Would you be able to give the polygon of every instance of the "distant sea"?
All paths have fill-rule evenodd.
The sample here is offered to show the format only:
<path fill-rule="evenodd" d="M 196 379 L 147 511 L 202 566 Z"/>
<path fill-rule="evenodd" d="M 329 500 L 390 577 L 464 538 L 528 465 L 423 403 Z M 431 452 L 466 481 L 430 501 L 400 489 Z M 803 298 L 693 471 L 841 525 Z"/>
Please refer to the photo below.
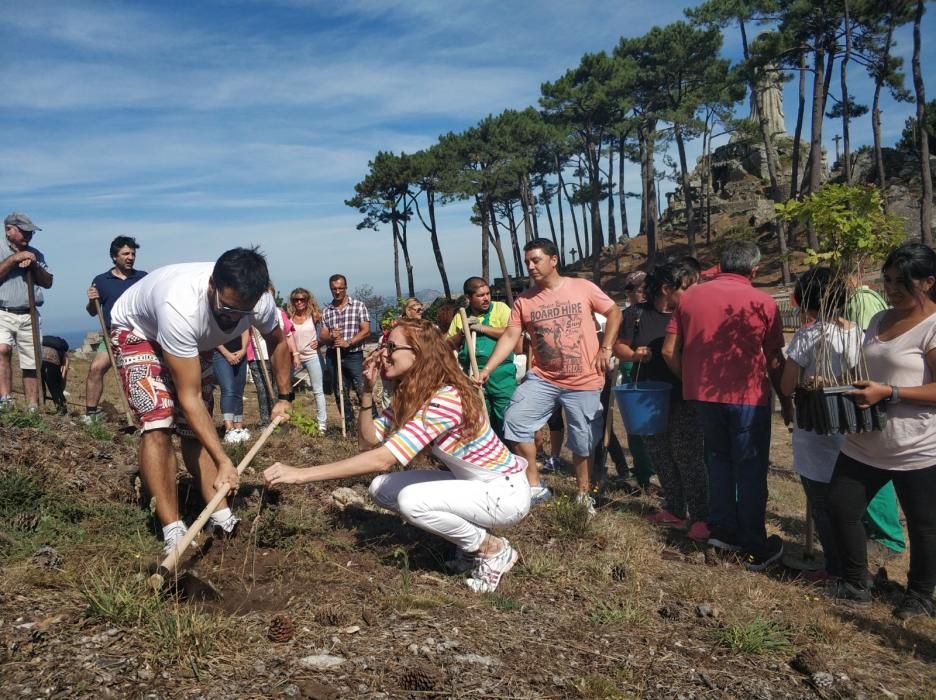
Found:
<path fill-rule="evenodd" d="M 87 333 L 99 329 L 89 328 L 85 330 L 67 331 L 60 331 L 54 328 L 47 327 L 43 329 L 47 334 L 56 335 L 65 339 L 68 345 L 71 350 L 79 349 L 81 346 Z"/>

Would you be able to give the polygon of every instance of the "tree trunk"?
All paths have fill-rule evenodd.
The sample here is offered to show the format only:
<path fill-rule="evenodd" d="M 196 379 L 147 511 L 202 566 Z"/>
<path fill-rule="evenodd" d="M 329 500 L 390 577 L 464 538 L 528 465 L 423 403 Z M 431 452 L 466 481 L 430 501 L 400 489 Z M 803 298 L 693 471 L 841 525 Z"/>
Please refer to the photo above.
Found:
<path fill-rule="evenodd" d="M 569 203 L 570 213 L 570 220 L 572 221 L 575 241 L 577 246 L 576 251 L 580 259 L 583 255 L 583 251 L 578 228 L 577 220 L 574 209 L 574 204 L 572 203 L 572 199 L 568 194 L 565 183 L 562 180 L 560 174 L 560 186 L 565 193 L 566 199 Z M 573 265 L 575 261 L 573 258 Z"/>
<path fill-rule="evenodd" d="M 434 190 L 426 190 L 425 192 L 428 204 L 428 208 L 430 224 L 430 234 L 432 247 L 438 269 L 440 274 L 443 287 L 443 291 L 446 298 L 451 298 L 451 293 L 444 262 L 441 252 L 438 238 L 434 205 Z"/>
<path fill-rule="evenodd" d="M 806 54 L 804 50 L 799 57 L 799 75 L 798 92 L 797 113 L 791 158 L 790 200 L 796 198 L 799 194 L 799 178 L 800 156 L 805 107 L 806 82 L 807 74 Z"/>
<path fill-rule="evenodd" d="M 562 177 L 562 169 L 557 155 L 555 160 L 558 183 L 556 191 L 558 213 L 560 233 L 560 244 L 559 248 L 560 254 L 560 260 L 564 268 L 566 264 L 565 236 L 564 217 L 562 202 L 563 196 L 565 189 Z"/>
<path fill-rule="evenodd" d="M 608 231 L 607 244 L 612 247 L 616 242 L 616 225 L 614 211 L 614 185 L 613 181 L 614 165 L 614 148 L 615 144 L 613 136 L 609 141 L 608 156 Z"/>
<path fill-rule="evenodd" d="M 655 263 L 655 258 L 657 250 L 657 219 L 656 215 L 657 201 L 656 182 L 654 172 L 654 146 L 653 142 L 656 126 L 656 120 L 651 119 L 638 131 L 641 143 L 642 206 L 645 230 L 647 238 L 647 263 L 648 269 L 652 269 Z"/>
<path fill-rule="evenodd" d="M 593 259 L 592 264 L 593 282 L 600 287 L 601 267 L 601 252 L 604 245 L 600 206 L 601 188 L 600 157 L 600 141 L 588 147 L 588 160 L 590 172 L 589 192 L 590 196 L 590 209 L 592 228 L 592 251 Z"/>
<path fill-rule="evenodd" d="M 547 217 L 552 241 L 560 252 L 560 264 L 563 259 L 561 251 L 562 250 L 557 239 L 555 227 L 550 205 L 546 184 L 544 179 L 542 183 L 542 196 Z"/>
<path fill-rule="evenodd" d="M 481 276 L 490 283 L 490 260 L 489 249 L 490 233 L 489 212 L 482 198 L 478 195 L 475 196 L 476 206 L 479 214 L 481 229 Z"/>
<path fill-rule="evenodd" d="M 493 234 L 490 239 L 495 249 L 501 271 L 505 285 L 505 293 L 507 300 L 507 304 L 512 307 L 513 301 L 512 286 L 507 264 L 502 247 L 501 239 L 494 209 L 493 202 L 488 197 L 483 205 L 487 210 L 490 217 L 491 225 L 491 230 Z"/>
<path fill-rule="evenodd" d="M 394 206 L 391 215 L 393 248 L 394 266 L 394 276 L 396 299 L 402 298 L 402 292 L 400 274 L 400 256 L 398 238 L 399 238 L 398 227 L 398 212 Z"/>
<path fill-rule="evenodd" d="M 407 275 L 408 292 L 408 296 L 415 297 L 415 291 L 413 275 L 413 268 L 408 249 L 408 239 L 407 222 L 404 218 L 401 223 L 401 233 L 400 242 L 404 257 L 404 263 Z"/>
<path fill-rule="evenodd" d="M 676 126 L 674 130 L 680 164 L 681 182 L 684 196 L 686 215 L 686 231 L 689 251 L 689 255 L 695 257 L 697 253 L 696 248 L 696 226 L 694 206 L 690 184 L 684 139 L 680 128 Z"/>
<path fill-rule="evenodd" d="M 851 57 L 852 45 L 852 31 L 849 13 L 848 0 L 843 0 L 844 23 L 845 33 L 845 51 L 840 66 L 840 82 L 842 98 L 843 162 L 843 173 L 847 185 L 852 184 L 852 177 L 850 157 L 850 148 L 849 125 L 850 118 L 849 111 L 849 96 L 847 86 L 847 65 Z"/>
<path fill-rule="evenodd" d="M 881 192 L 884 211 L 888 212 L 889 207 L 886 194 L 886 178 L 881 139 L 881 114 L 879 104 L 881 91 L 883 86 L 884 74 L 890 59 L 890 48 L 892 43 L 895 20 L 895 14 L 890 14 L 881 64 L 881 68 L 875 76 L 875 88 L 872 103 L 872 125 L 875 165 L 877 174 L 878 186 Z"/>
<path fill-rule="evenodd" d="M 589 231 L 588 216 L 589 216 L 588 207 L 583 197 L 583 200 L 580 206 L 581 210 L 582 222 L 583 239 L 585 243 L 585 251 L 579 251 L 583 259 L 591 257 L 591 252 L 590 248 L 591 242 Z M 580 194 L 584 186 L 581 164 L 581 159 L 579 162 L 579 190 Z"/>
<path fill-rule="evenodd" d="M 518 226 L 513 213 L 513 204 L 508 201 L 504 203 L 504 207 L 507 218 L 513 252 L 515 267 L 515 273 L 517 278 L 521 278 L 523 275 L 522 271 L 523 267 L 523 257 L 520 250 L 517 233 Z"/>
<path fill-rule="evenodd" d="M 920 214 L 921 242 L 932 247 L 933 243 L 932 224 L 932 201 L 933 197 L 932 178 L 930 164 L 930 150 L 927 131 L 925 91 L 920 62 L 921 46 L 921 21 L 924 10 L 924 0 L 918 0 L 913 25 L 913 45 L 912 68 L 913 80 L 916 97 L 916 114 L 920 155 L 920 163 L 922 188 Z"/>
<path fill-rule="evenodd" d="M 519 197 L 523 215 L 523 221 L 525 238 L 525 242 L 531 241 L 534 237 L 530 214 L 531 204 L 530 200 L 531 198 L 526 174 L 521 174 L 518 179 L 518 183 Z"/>
<path fill-rule="evenodd" d="M 815 38 L 814 57 L 813 98 L 811 120 L 811 130 L 809 164 L 809 192 L 814 193 L 818 191 L 821 185 L 821 148 L 824 99 L 825 52 L 822 34 L 817 34 Z M 807 233 L 809 247 L 815 250 L 819 249 L 816 231 L 810 226 Z"/>
<path fill-rule="evenodd" d="M 622 137 L 619 143 L 618 172 L 618 190 L 619 206 L 621 214 L 621 238 L 630 238 L 629 232 L 626 205 L 626 192 L 624 186 L 625 160 L 625 143 L 626 139 Z"/>

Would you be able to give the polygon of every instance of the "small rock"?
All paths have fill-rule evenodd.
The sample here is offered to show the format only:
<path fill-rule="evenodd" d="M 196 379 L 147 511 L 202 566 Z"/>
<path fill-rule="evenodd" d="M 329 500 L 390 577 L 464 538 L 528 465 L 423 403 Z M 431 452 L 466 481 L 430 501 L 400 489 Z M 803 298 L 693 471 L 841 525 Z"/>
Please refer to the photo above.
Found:
<path fill-rule="evenodd" d="M 144 663 L 137 671 L 137 678 L 142 681 L 152 681 L 155 677 L 155 673 L 149 663 Z"/>
<path fill-rule="evenodd" d="M 281 695 L 285 697 L 296 698 L 301 697 L 301 689 L 296 685 L 291 683 L 282 687 L 280 691 Z"/>
<path fill-rule="evenodd" d="M 409 645 L 408 644 L 407 650 L 411 653 L 417 656 L 419 652 L 419 648 L 417 644 L 413 643 Z"/>
<path fill-rule="evenodd" d="M 353 626 L 345 627 L 338 631 L 344 634 L 354 634 L 360 631 L 360 626 L 356 625 L 351 625 Z"/>
<path fill-rule="evenodd" d="M 482 665 L 488 667 L 495 665 L 497 661 L 491 657 L 478 655 L 473 653 L 454 656 L 455 661 L 462 663 L 468 663 Z"/>
<path fill-rule="evenodd" d="M 64 562 L 64 557 L 53 548 L 48 546 L 44 546 L 37 551 L 31 559 L 32 563 L 38 566 L 51 569 L 61 569 Z"/>
<path fill-rule="evenodd" d="M 816 672 L 811 675 L 811 680 L 818 688 L 828 688 L 832 686 L 835 680 L 833 674 L 826 672 Z"/>
<path fill-rule="evenodd" d="M 707 603 L 701 603 L 696 606 L 696 613 L 698 617 L 717 619 L 720 617 L 720 612 L 718 608 Z"/>
<path fill-rule="evenodd" d="M 262 661 L 258 660 L 254 662 L 253 667 L 254 673 L 257 675 L 266 675 L 266 664 Z"/>
<path fill-rule="evenodd" d="M 327 670 L 335 668 L 344 664 L 346 660 L 342 657 L 326 653 L 321 653 L 302 658 L 298 660 L 298 665 L 302 668 L 310 670 Z"/>

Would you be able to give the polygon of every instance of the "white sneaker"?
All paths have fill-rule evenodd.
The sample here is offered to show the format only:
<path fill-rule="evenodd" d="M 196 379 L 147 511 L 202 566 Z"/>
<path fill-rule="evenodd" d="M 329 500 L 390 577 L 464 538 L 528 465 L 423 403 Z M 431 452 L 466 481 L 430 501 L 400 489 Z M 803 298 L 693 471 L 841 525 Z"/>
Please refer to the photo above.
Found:
<path fill-rule="evenodd" d="M 240 518 L 231 513 L 227 518 L 220 522 L 214 518 L 214 513 L 210 518 L 209 524 L 216 529 L 220 529 L 226 536 L 233 536 L 240 522 Z"/>
<path fill-rule="evenodd" d="M 466 582 L 469 588 L 478 593 L 489 593 L 495 591 L 501 579 L 515 564 L 519 556 L 508 540 L 503 539 L 504 547 L 501 552 L 491 557 L 478 559 L 478 565 Z"/>
<path fill-rule="evenodd" d="M 530 486 L 531 498 L 531 507 L 549 500 L 552 498 L 552 491 L 544 485 L 542 481 L 541 481 L 539 486 Z"/>
<path fill-rule="evenodd" d="M 223 444 L 236 444 L 241 442 L 238 429 L 229 429 L 225 434 L 223 438 Z"/>
<path fill-rule="evenodd" d="M 576 498 L 577 503 L 585 506 L 586 514 L 586 519 L 589 521 L 596 516 L 596 511 L 595 506 L 596 502 L 587 492 L 580 492 Z"/>
<path fill-rule="evenodd" d="M 171 530 L 167 533 L 164 532 L 164 556 L 168 556 L 176 550 L 177 546 L 184 538 L 188 532 L 187 528 L 184 524 L 180 523 L 171 528 Z"/>
<path fill-rule="evenodd" d="M 93 413 L 86 413 L 81 416 L 81 420 L 82 424 L 87 425 L 98 423 L 101 419 L 100 412 L 95 412 Z"/>

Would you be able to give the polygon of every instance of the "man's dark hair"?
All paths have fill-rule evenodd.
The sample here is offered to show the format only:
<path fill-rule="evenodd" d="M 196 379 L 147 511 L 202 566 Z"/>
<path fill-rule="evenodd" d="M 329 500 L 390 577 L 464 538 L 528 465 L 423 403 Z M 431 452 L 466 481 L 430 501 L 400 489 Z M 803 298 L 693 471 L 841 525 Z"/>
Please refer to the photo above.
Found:
<path fill-rule="evenodd" d="M 482 277 L 477 276 L 473 276 L 466 279 L 463 285 L 463 293 L 467 296 L 473 295 L 479 288 L 485 286 L 490 287 L 489 282 Z"/>
<path fill-rule="evenodd" d="M 733 241 L 727 244 L 720 257 L 720 272 L 737 274 L 748 277 L 752 274 L 753 270 L 760 262 L 761 254 L 756 244 L 750 241 Z"/>
<path fill-rule="evenodd" d="M 233 290 L 244 301 L 256 300 L 266 291 L 270 283 L 266 259 L 255 245 L 250 248 L 239 247 L 229 250 L 222 254 L 215 264 L 212 275 L 214 286 L 217 290 Z"/>
<path fill-rule="evenodd" d="M 344 283 L 347 288 L 347 281 L 346 277 L 342 274 L 338 273 L 339 274 L 334 274 L 329 277 L 328 282 L 329 288 L 333 282 L 340 280 Z"/>
<path fill-rule="evenodd" d="M 556 245 L 551 240 L 543 238 L 535 238 L 526 244 L 523 249 L 524 252 L 528 252 L 532 250 L 538 249 L 548 256 L 552 257 L 553 256 L 558 257 L 559 254 Z"/>
<path fill-rule="evenodd" d="M 110 256 L 113 260 L 119 251 L 124 247 L 129 247 L 135 250 L 141 246 L 135 241 L 135 238 L 121 235 L 114 238 L 110 245 Z"/>

